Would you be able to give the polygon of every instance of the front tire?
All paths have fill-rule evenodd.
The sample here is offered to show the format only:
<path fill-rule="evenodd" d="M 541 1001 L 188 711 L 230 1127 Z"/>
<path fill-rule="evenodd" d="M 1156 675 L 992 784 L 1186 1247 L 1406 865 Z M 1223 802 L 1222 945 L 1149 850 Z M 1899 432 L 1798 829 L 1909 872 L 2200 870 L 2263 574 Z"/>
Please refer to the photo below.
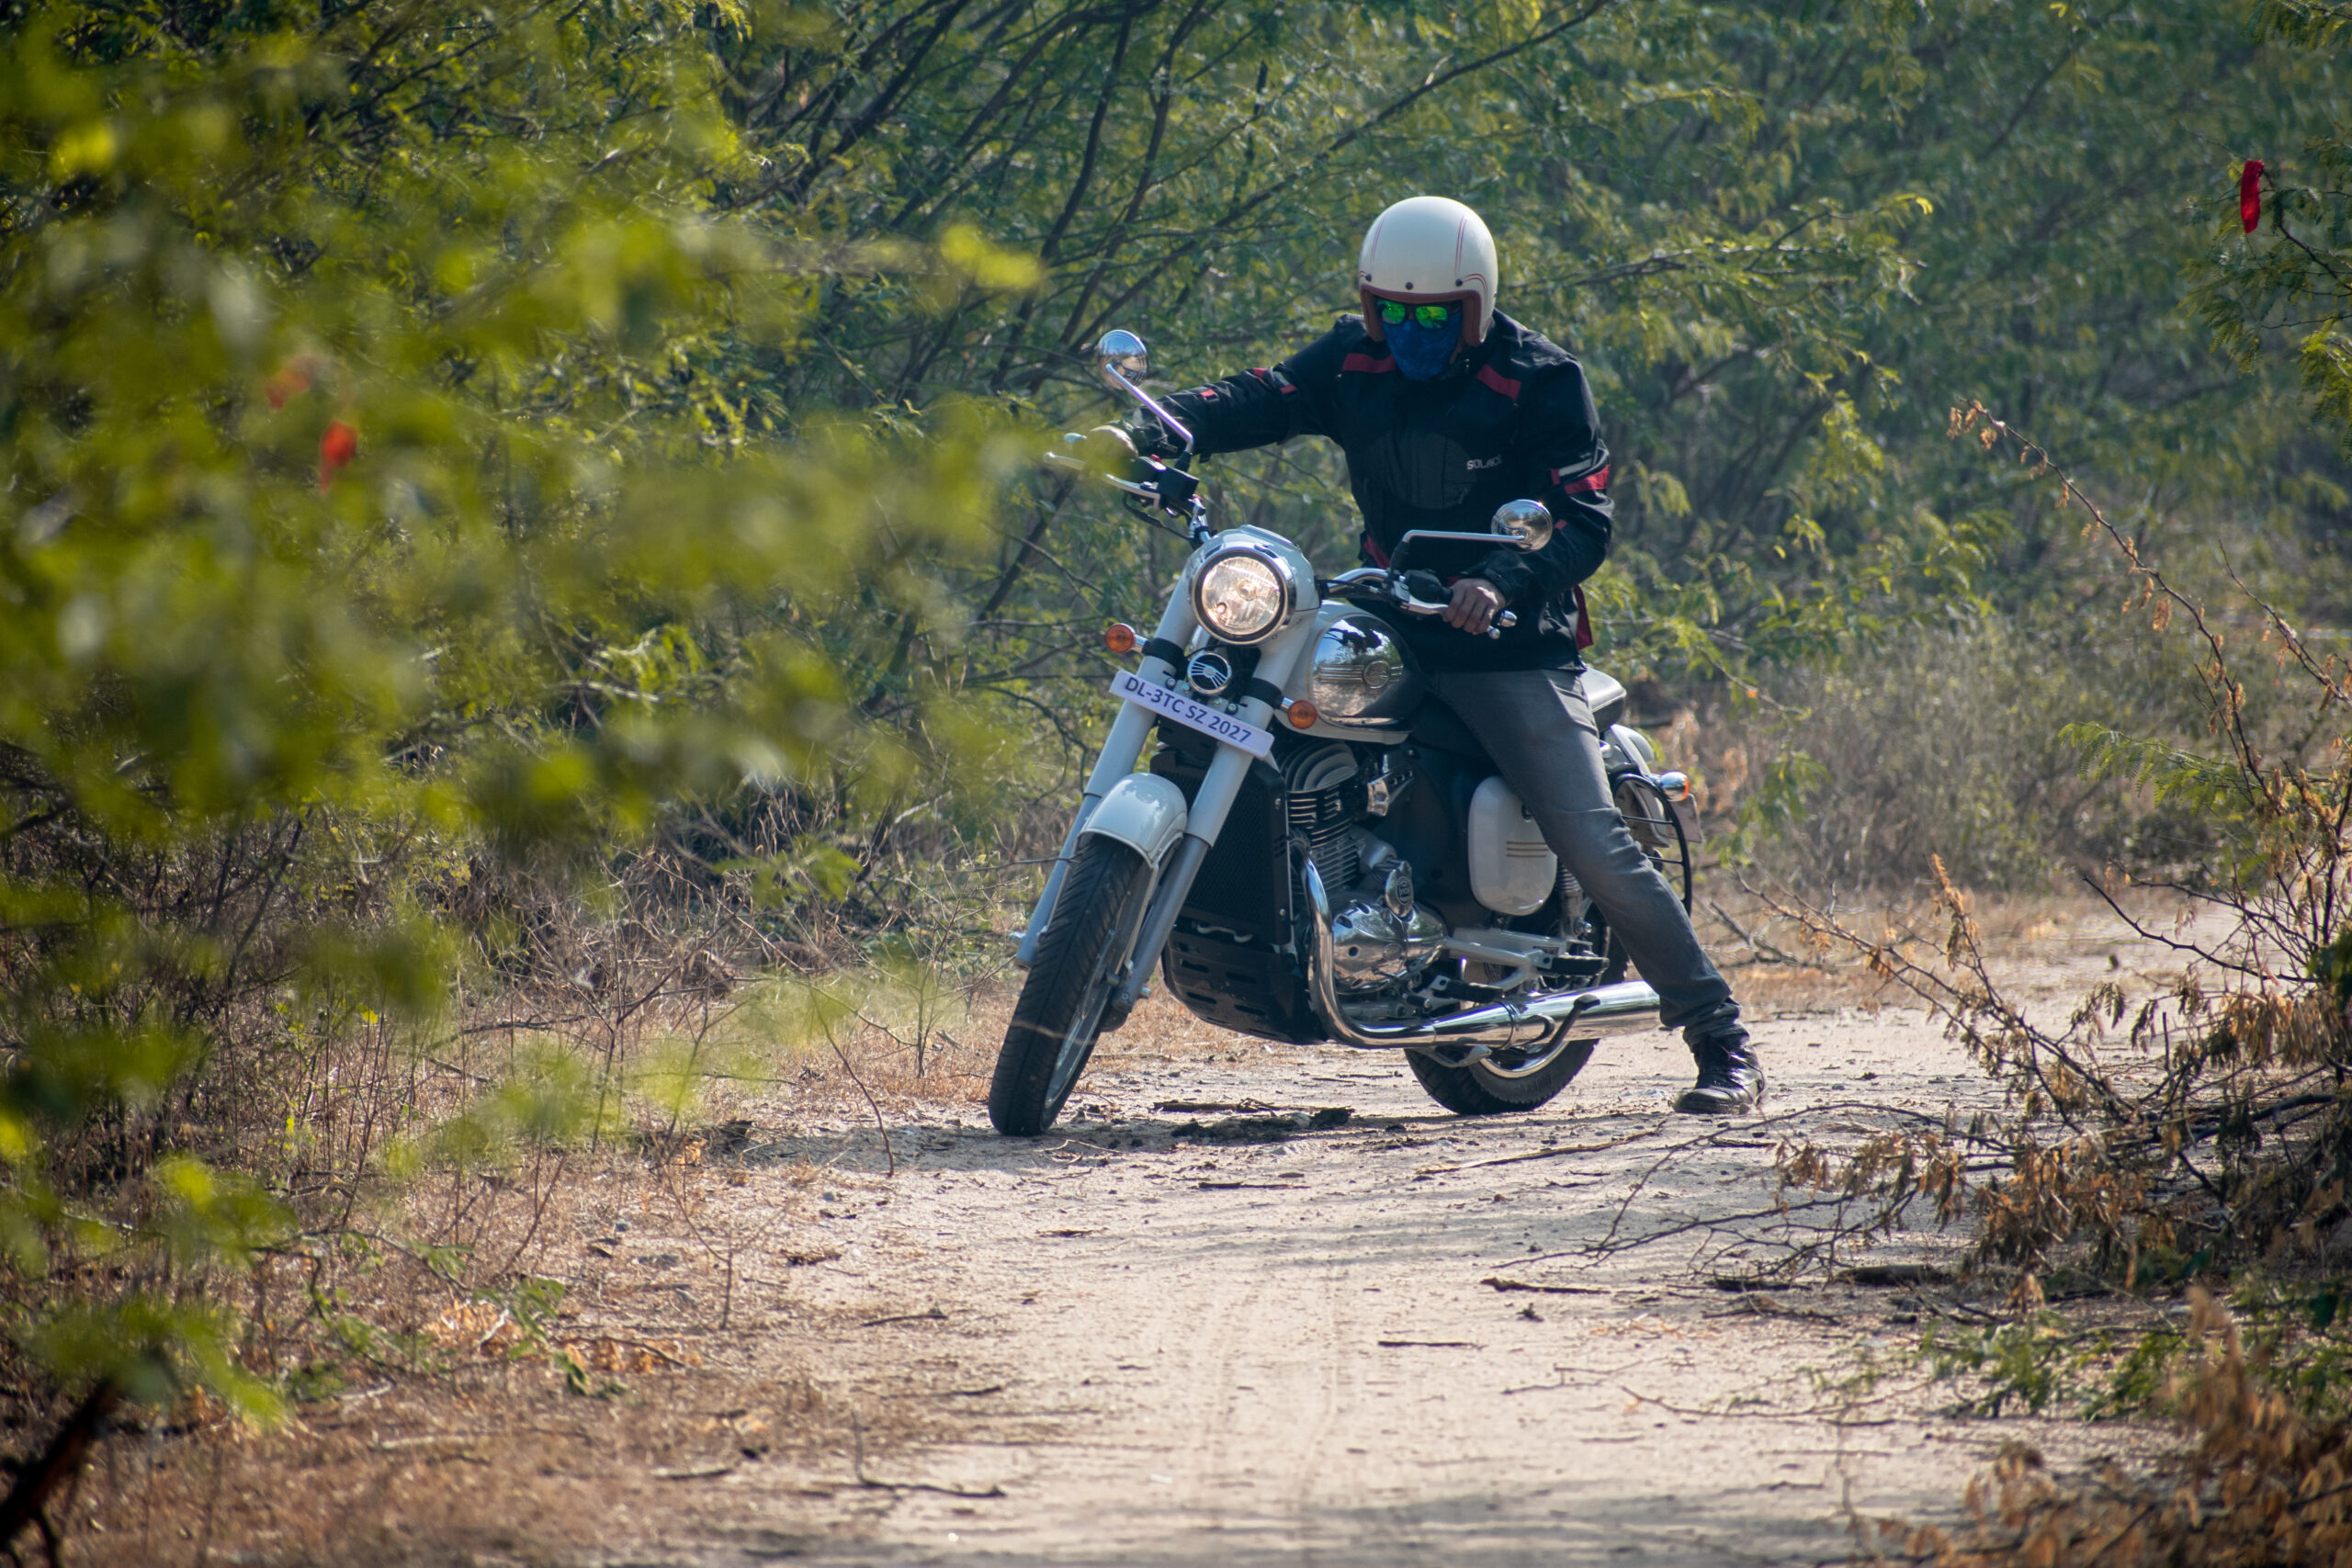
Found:
<path fill-rule="evenodd" d="M 1151 866 L 1131 845 L 1091 834 L 1081 838 L 1015 1008 L 995 1069 L 989 1103 L 991 1122 L 1001 1134 L 1038 1136 L 1053 1125 L 1093 1049 L 1121 964 L 1132 943 L 1152 879 Z"/>
<path fill-rule="evenodd" d="M 1538 1109 L 1558 1095 L 1590 1059 L 1598 1043 L 1597 1040 L 1569 1041 L 1546 1056 L 1540 1055 L 1524 1061 L 1479 1059 L 1460 1066 L 1449 1066 L 1425 1051 L 1408 1051 L 1408 1065 L 1427 1093 L 1442 1107 L 1460 1115 L 1486 1115 Z"/>

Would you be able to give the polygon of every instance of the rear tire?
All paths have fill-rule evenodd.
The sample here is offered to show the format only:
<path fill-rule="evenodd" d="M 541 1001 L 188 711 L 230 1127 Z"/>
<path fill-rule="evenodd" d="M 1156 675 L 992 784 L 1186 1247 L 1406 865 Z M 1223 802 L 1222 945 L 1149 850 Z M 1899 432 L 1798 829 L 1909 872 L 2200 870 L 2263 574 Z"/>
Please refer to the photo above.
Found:
<path fill-rule="evenodd" d="M 1425 1090 L 1442 1107 L 1461 1115 L 1484 1115 L 1534 1110 L 1555 1099 L 1590 1059 L 1598 1043 L 1596 1040 L 1566 1042 L 1554 1055 L 1531 1070 L 1520 1071 L 1482 1059 L 1453 1067 L 1421 1051 L 1408 1051 L 1407 1063 Z"/>
<path fill-rule="evenodd" d="M 989 1105 L 991 1122 L 1001 1134 L 1038 1136 L 1053 1125 L 1093 1049 L 1117 973 L 1134 936 L 1152 879 L 1151 866 L 1131 846 L 1102 836 L 1082 837 L 1020 995 L 995 1068 Z"/>

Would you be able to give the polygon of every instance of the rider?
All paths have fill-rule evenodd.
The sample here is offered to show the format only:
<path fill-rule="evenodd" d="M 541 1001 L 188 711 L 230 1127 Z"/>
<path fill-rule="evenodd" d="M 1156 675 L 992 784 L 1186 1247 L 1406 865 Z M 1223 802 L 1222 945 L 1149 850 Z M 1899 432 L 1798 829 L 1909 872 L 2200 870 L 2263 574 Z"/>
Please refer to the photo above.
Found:
<path fill-rule="evenodd" d="M 1499 547 L 1453 584 L 1442 622 L 1402 627 L 1434 690 L 1481 741 L 1565 866 L 1575 874 L 1662 1001 L 1661 1023 L 1680 1028 L 1698 1065 L 1697 1083 L 1675 1101 L 1679 1111 L 1722 1115 L 1755 1107 L 1765 1089 L 1761 1067 L 1727 984 L 1702 950 L 1686 912 L 1621 821 L 1604 776 L 1598 730 L 1578 682 L 1584 637 L 1578 585 L 1603 563 L 1611 538 L 1610 463 L 1590 390 L 1576 358 L 1493 307 L 1498 275 L 1495 244 L 1480 217 L 1458 201 L 1423 195 L 1390 205 L 1365 234 L 1356 277 L 1363 310 L 1272 369 L 1253 369 L 1167 400 L 1204 454 L 1245 449 L 1320 434 L 1340 444 L 1364 525 L 1363 556 L 1383 567 L 1407 530 L 1483 531 L 1500 502 L 1532 496 L 1551 508 L 1557 528 L 1542 551 Z M 1167 452 L 1165 432 L 1137 424 L 1131 433 L 1145 448 Z M 1517 622 L 1493 639 L 1482 635 L 1507 606 Z"/>

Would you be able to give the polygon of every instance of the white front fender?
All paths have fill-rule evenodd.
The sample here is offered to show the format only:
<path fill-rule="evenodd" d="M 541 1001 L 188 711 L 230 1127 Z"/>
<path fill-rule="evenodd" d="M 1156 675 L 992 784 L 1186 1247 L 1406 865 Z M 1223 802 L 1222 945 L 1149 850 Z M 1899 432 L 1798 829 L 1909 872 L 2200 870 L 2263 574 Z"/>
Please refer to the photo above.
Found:
<path fill-rule="evenodd" d="M 1187 827 L 1188 810 L 1182 792 L 1173 782 L 1155 774 L 1133 773 L 1123 777 L 1112 787 L 1081 830 L 1080 836 L 1105 836 L 1133 847 L 1157 870 Z"/>

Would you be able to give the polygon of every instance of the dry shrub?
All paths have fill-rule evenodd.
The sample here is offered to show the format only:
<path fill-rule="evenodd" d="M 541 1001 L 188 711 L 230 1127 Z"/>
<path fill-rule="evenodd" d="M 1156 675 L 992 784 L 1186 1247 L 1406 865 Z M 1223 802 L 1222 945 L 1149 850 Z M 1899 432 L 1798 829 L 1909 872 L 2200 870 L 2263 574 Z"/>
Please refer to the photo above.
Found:
<path fill-rule="evenodd" d="M 2288 739 L 2258 733 L 2245 691 L 2202 605 L 2171 586 L 2073 485 L 2064 490 L 2122 556 L 2135 603 L 2154 606 L 2157 629 L 2179 624 L 2202 660 L 2198 671 L 2217 750 L 2206 754 L 2076 726 L 2093 773 L 2120 774 L 2194 804 L 2211 822 L 2222 851 L 2192 875 L 2157 885 L 2190 902 L 2171 931 L 2150 930 L 2103 887 L 2117 915 L 2186 962 L 2170 990 L 2133 1007 L 2113 983 L 2096 987 L 2058 1024 L 2007 993 L 1988 964 L 1968 897 L 1931 858 L 1939 933 L 1898 927 L 1871 931 L 1812 908 L 1782 907 L 1819 947 L 1850 952 L 1932 1007 L 2009 1095 L 2010 1116 L 1885 1134 L 1848 1156 L 1801 1147 L 1787 1164 L 1791 1182 L 1876 1195 L 1883 1224 L 1925 1196 L 1941 1221 L 1973 1214 L 1976 1259 L 2038 1273 L 2071 1247 L 2081 1263 L 2127 1287 L 2272 1258 L 2352 1216 L 2352 1106 L 2338 1092 L 2352 1066 L 2352 761 L 2332 716 L 2352 707 L 2352 683 L 2335 660 L 2318 660 L 2278 614 L 2255 602 L 2280 668 L 2305 683 L 2308 709 Z M 1955 427 L 1994 446 L 2017 437 L 1976 409 L 1955 414 Z M 2023 457 L 2049 468 L 2040 450 L 2024 444 Z"/>
<path fill-rule="evenodd" d="M 2172 1379 L 2164 1402 L 2193 1444 L 2151 1473 L 2133 1475 L 2112 1464 L 2087 1479 L 2067 1481 L 2052 1474 L 2030 1448 L 2013 1447 L 1967 1491 L 1971 1525 L 1957 1532 L 1888 1527 L 1909 1555 L 1948 1568 L 2060 1568 L 2098 1563 L 2121 1568 L 2250 1568 L 2259 1565 L 2341 1563 L 2352 1560 L 2352 1426 L 2312 1422 L 2273 1388 L 2247 1356 L 2237 1324 L 2210 1292 L 2193 1292 L 2193 1359 Z"/>
<path fill-rule="evenodd" d="M 2352 1562 L 2352 1432 L 2335 1400 L 2300 1397 L 2342 1359 L 2327 1334 L 2346 1292 L 2328 1273 L 2352 1216 L 2352 766 L 2340 716 L 2352 708 L 2352 678 L 2338 659 L 2316 655 L 2284 618 L 2249 593 L 2241 617 L 2257 625 L 2277 677 L 2303 694 L 2302 712 L 2266 727 L 2205 606 L 2173 585 L 2061 474 L 2055 481 L 2120 558 L 2132 602 L 2193 650 L 2211 743 L 2199 750 L 2080 725 L 2067 735 L 2096 775 L 2122 779 L 2199 813 L 2211 827 L 2215 853 L 2155 882 L 2186 903 L 2180 918 L 2160 929 L 2130 913 L 2120 874 L 2101 888 L 2117 915 L 2184 964 L 2167 988 L 2135 1004 L 2112 982 L 2093 988 L 2060 1021 L 2018 998 L 1993 974 L 1969 900 L 1934 862 L 1937 931 L 1912 924 L 1869 930 L 1817 910 L 1784 905 L 1817 946 L 1859 953 L 1880 974 L 1928 1003 L 2007 1094 L 2004 1112 L 1941 1125 L 1915 1118 L 1843 1152 L 1800 1143 L 1782 1152 L 1784 1183 L 1851 1201 L 1857 1233 L 1892 1231 L 1916 1207 L 1973 1226 L 1969 1267 L 2006 1271 L 2020 1314 L 2043 1308 L 2046 1280 L 2126 1292 L 2192 1286 L 2194 1323 L 2158 1399 L 2196 1438 L 2188 1452 L 2154 1472 L 2063 1480 L 2014 1454 L 1973 1494 L 1978 1523 L 1964 1540 L 1917 1536 L 1913 1550 L 1952 1564 L 2245 1564 Z M 2264 1280 L 2299 1281 L 2307 1321 L 2267 1324 L 2264 1358 L 2247 1357 L 2238 1326 L 2196 1282 L 2232 1276 L 2247 1299 Z M 2052 475 L 2046 455 L 1977 407 L 1954 412 L 1954 430 Z"/>
<path fill-rule="evenodd" d="M 1925 883 L 1933 852 L 1963 886 L 2011 892 L 2042 891 L 2063 873 L 2119 862 L 2137 868 L 2175 864 L 2211 844 L 2196 818 L 2162 806 L 2123 779 L 2086 779 L 2062 726 L 2085 720 L 2130 733 L 2191 734 L 2198 724 L 2184 670 L 2132 623 L 2022 614 L 1939 629 L 1910 629 L 1838 663 L 1796 669 L 1774 684 L 1772 708 L 1716 704 L 1702 721 L 1668 724 L 1669 756 L 1694 759 L 1707 785 L 1713 823 L 1765 877 L 1819 900 Z"/>

